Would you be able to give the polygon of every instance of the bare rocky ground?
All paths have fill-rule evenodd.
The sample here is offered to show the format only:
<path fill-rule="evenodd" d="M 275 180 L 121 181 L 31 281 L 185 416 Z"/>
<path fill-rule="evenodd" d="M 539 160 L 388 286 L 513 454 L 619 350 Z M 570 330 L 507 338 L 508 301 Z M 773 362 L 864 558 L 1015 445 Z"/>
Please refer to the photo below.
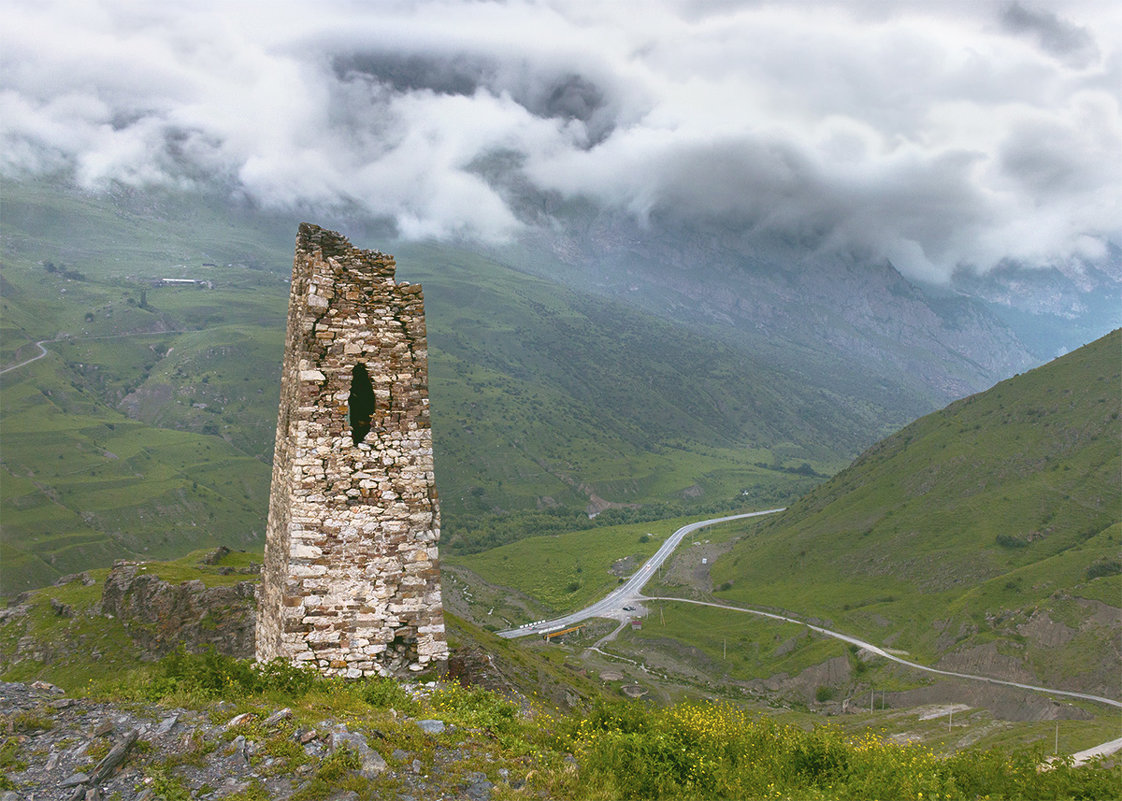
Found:
<path fill-rule="evenodd" d="M 348 801 L 370 796 L 398 800 L 445 799 L 490 800 L 496 781 L 517 789 L 519 783 L 502 767 L 486 772 L 477 769 L 467 743 L 451 744 L 459 734 L 440 720 L 404 721 L 416 726 L 415 735 L 395 744 L 393 735 L 358 731 L 344 721 L 326 720 L 312 729 L 294 726 L 290 710 L 280 708 L 267 715 L 233 714 L 233 705 L 225 701 L 206 711 L 111 704 L 66 696 L 61 689 L 41 681 L 32 684 L 0 683 L 0 723 L 5 731 L 0 750 L 0 801 L 141 801 L 160 798 L 247 799 L 327 798 Z M 337 789 L 325 789 L 324 776 L 331 776 Z"/>

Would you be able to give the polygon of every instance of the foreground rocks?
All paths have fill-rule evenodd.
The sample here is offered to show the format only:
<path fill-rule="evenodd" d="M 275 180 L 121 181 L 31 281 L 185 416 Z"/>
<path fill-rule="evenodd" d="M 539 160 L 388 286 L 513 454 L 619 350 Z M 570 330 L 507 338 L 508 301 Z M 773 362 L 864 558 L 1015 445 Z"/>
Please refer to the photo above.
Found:
<path fill-rule="evenodd" d="M 359 731 L 357 724 L 327 720 L 314 727 L 296 726 L 291 710 L 235 714 L 233 705 L 225 701 L 206 711 L 108 703 L 68 697 L 54 685 L 0 682 L 0 801 L 144 801 L 164 797 L 210 799 L 284 799 L 292 797 L 349 799 L 367 795 L 400 801 L 443 798 L 489 801 L 496 781 L 506 783 L 510 772 L 496 765 L 492 776 L 478 769 L 479 754 L 471 751 L 470 735 L 440 721 L 402 721 L 400 729 Z"/>

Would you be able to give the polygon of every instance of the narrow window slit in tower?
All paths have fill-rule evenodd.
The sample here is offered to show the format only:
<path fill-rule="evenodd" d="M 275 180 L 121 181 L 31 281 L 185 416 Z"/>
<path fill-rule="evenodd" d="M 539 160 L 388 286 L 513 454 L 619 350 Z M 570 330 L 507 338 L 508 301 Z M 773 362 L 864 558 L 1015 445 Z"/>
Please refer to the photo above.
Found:
<path fill-rule="evenodd" d="M 365 438 L 372 426 L 372 419 L 375 409 L 375 396 L 371 380 L 364 364 L 360 363 L 353 368 L 351 386 L 348 400 L 349 418 L 353 443 L 357 446 Z"/>

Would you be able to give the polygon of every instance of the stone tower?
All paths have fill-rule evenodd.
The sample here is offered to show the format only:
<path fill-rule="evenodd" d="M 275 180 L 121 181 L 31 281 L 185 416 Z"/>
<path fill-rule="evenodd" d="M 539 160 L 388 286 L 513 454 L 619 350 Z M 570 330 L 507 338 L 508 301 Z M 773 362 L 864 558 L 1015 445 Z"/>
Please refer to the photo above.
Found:
<path fill-rule="evenodd" d="M 427 387 L 427 346 L 421 286 L 395 282 L 395 260 L 389 255 L 356 249 L 342 236 L 306 223 L 299 227 L 292 278 L 256 643 L 258 660 L 278 657 L 318 667 L 324 674 L 349 676 L 401 674 L 447 660 L 438 565 L 439 510 L 434 479 Z"/>

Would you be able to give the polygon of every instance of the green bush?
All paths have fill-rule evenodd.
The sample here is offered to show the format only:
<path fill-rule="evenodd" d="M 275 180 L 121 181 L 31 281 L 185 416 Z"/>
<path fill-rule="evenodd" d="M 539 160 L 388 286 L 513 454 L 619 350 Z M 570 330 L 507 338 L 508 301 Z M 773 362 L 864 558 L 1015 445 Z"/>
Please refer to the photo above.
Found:
<path fill-rule="evenodd" d="M 381 677 L 372 677 L 363 680 L 361 693 L 364 701 L 371 706 L 380 709 L 392 708 L 409 715 L 416 714 L 419 706 L 412 696 L 391 678 Z"/>
<path fill-rule="evenodd" d="M 1118 560 L 1108 559 L 1093 562 L 1086 570 L 1085 573 L 1086 580 L 1091 580 L 1095 578 L 1107 576 L 1117 575 L 1122 572 L 1122 564 Z"/>
<path fill-rule="evenodd" d="M 278 692 L 295 697 L 300 697 L 308 693 L 322 677 L 314 666 L 309 665 L 297 666 L 286 660 L 276 658 L 266 663 L 254 666 L 263 690 Z"/>
<path fill-rule="evenodd" d="M 271 692 L 279 693 L 292 698 L 299 698 L 306 694 L 319 682 L 325 681 L 313 666 L 301 667 L 280 659 L 261 664 L 220 654 L 212 648 L 201 654 L 191 654 L 180 648 L 157 662 L 155 674 L 150 678 L 143 694 L 151 700 L 157 700 L 178 691 L 190 692 L 205 698 L 234 698 L 242 695 Z"/>
<path fill-rule="evenodd" d="M 513 734 L 518 732 L 520 728 L 519 707 L 499 695 L 480 688 L 466 688 L 456 684 L 449 684 L 442 687 L 432 698 L 432 705 L 438 717 L 448 722 L 467 728 L 479 728 L 486 729 L 496 734 Z"/>
<path fill-rule="evenodd" d="M 923 746 L 888 742 L 871 733 L 852 738 L 831 725 L 805 730 L 723 704 L 684 704 L 658 710 L 635 704 L 598 707 L 569 732 L 568 745 L 581 767 L 579 778 L 564 787 L 561 796 L 583 799 L 714 799 L 737 798 L 849 799 L 974 799 L 983 797 L 1013 799 L 1116 798 L 1122 769 L 1091 765 L 1075 769 L 1063 761 L 1041 772 L 1044 755 L 1039 749 L 1014 752 L 966 750 L 944 759 Z"/>

